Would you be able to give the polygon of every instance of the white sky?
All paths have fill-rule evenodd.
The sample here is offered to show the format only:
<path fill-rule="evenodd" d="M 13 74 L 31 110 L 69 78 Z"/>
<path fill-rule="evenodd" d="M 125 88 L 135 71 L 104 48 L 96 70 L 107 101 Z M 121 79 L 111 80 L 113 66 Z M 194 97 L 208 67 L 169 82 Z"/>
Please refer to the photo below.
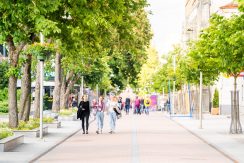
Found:
<path fill-rule="evenodd" d="M 182 24 L 184 20 L 184 8 L 185 0 L 147 0 L 150 5 L 149 10 L 151 10 L 153 15 L 149 15 L 149 19 L 151 24 L 154 35 L 151 43 L 153 47 L 155 47 L 159 53 L 159 55 L 165 54 L 171 50 L 172 49 L 172 45 L 175 44 L 179 43 L 181 39 L 181 34 Z"/>

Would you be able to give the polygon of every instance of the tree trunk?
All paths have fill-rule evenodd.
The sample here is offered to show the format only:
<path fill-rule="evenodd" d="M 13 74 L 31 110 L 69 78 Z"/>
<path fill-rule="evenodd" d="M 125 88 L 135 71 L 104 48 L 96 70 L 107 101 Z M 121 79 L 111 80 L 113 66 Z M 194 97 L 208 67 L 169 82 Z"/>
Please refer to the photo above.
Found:
<path fill-rule="evenodd" d="M 14 128 L 18 126 L 18 119 L 17 100 L 17 75 L 15 74 L 10 74 L 8 88 L 8 99 L 9 117 L 9 126 L 10 128 Z M 26 44 L 22 43 L 16 48 L 15 44 L 14 46 L 13 38 L 10 36 L 8 36 L 7 41 L 7 42 L 9 49 L 9 60 L 10 68 L 15 70 L 17 68 L 19 56 L 20 51 L 22 50 L 25 45 Z"/>
<path fill-rule="evenodd" d="M 16 89 L 17 82 L 17 78 L 13 76 L 10 76 L 9 80 L 8 89 L 8 99 L 9 115 L 9 126 L 10 128 L 14 128 L 18 126 L 18 119 L 17 102 L 17 87 Z"/>
<path fill-rule="evenodd" d="M 68 94 L 69 96 L 68 92 L 71 91 L 66 89 L 69 87 L 69 86 L 73 77 L 74 73 L 73 71 L 69 72 L 68 73 L 68 74 L 62 78 L 61 90 L 60 95 L 60 109 L 67 109 L 68 107 Z"/>
<path fill-rule="evenodd" d="M 35 90 L 35 95 L 34 108 L 35 112 L 34 110 L 34 118 L 39 118 L 40 116 L 40 64 L 38 61 L 37 65 L 36 74 Z"/>
<path fill-rule="evenodd" d="M 59 112 L 60 110 L 60 97 L 61 81 L 61 57 L 60 53 L 57 52 L 56 54 L 55 63 L 55 85 L 53 93 L 53 98 L 52 111 L 55 112 Z"/>
<path fill-rule="evenodd" d="M 234 85 L 233 100 L 231 110 L 231 118 L 230 133 L 233 134 L 240 134 L 242 133 L 242 129 L 240 121 L 239 108 L 239 93 L 237 97 L 237 81 L 236 81 L 238 76 L 236 75 L 234 75 Z"/>
<path fill-rule="evenodd" d="M 65 98 L 66 86 L 66 79 L 67 78 L 63 77 L 61 85 L 60 96 L 60 109 L 65 109 L 66 107 L 67 100 L 66 102 Z"/>
<path fill-rule="evenodd" d="M 22 120 L 27 121 L 29 120 L 30 111 L 31 107 L 31 57 L 30 53 L 27 57 L 26 61 L 23 67 L 23 74 L 21 84 L 21 98 L 19 118 Z"/>

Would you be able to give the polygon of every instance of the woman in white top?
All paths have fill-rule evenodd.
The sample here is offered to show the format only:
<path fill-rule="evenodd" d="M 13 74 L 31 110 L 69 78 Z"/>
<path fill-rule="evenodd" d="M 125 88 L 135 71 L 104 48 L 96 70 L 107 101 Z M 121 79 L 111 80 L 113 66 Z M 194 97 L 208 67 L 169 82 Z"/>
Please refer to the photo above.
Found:
<path fill-rule="evenodd" d="M 116 101 L 118 101 L 116 97 L 117 96 L 113 96 L 111 100 L 110 102 L 109 100 L 108 109 L 110 120 L 110 125 L 111 131 L 109 132 L 110 134 L 115 133 L 116 121 L 117 116 L 116 115 L 116 111 L 115 113 L 114 108 L 117 108 L 118 106 L 118 102 Z"/>

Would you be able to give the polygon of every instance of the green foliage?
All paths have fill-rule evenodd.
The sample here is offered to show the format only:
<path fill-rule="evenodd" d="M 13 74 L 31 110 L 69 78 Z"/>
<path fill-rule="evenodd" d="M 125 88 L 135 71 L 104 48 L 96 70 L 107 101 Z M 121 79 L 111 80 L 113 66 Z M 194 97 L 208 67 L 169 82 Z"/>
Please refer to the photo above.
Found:
<path fill-rule="evenodd" d="M 0 89 L 0 113 L 8 113 L 8 99 L 7 101 L 8 97 L 8 89 L 6 88 L 2 89 Z"/>
<path fill-rule="evenodd" d="M 30 119 L 30 120 L 26 122 L 24 121 L 20 121 L 18 127 L 14 129 L 19 130 L 31 130 L 39 127 L 40 126 L 39 121 L 39 119 Z"/>
<path fill-rule="evenodd" d="M 0 140 L 8 137 L 13 135 L 13 134 L 12 130 L 8 128 L 6 128 L 4 127 L 4 128 L 2 128 L 0 127 Z M 1 125 L 0 125 L 1 126 Z"/>
<path fill-rule="evenodd" d="M 47 59 L 49 56 L 55 52 L 54 46 L 53 44 L 45 43 L 41 44 L 43 43 L 33 43 L 35 44 L 28 45 L 28 47 L 22 52 L 26 54 L 31 54 L 37 57 L 40 56 L 42 56 Z"/>
<path fill-rule="evenodd" d="M 8 89 L 6 88 L 2 89 L 0 89 L 0 101 L 3 101 L 8 99 Z"/>
<path fill-rule="evenodd" d="M 48 96 L 48 94 L 45 94 L 43 98 L 44 102 L 44 110 L 48 110 L 51 109 L 53 100 L 53 98 Z"/>
<path fill-rule="evenodd" d="M 8 102 L 6 101 L 0 101 L 0 113 L 8 113 Z"/>
<path fill-rule="evenodd" d="M 54 118 L 50 117 L 44 117 L 43 120 L 44 123 L 52 123 L 54 120 Z"/>
<path fill-rule="evenodd" d="M 219 107 L 219 93 L 217 89 L 216 88 L 214 92 L 213 103 L 213 107 L 215 108 Z"/>
<path fill-rule="evenodd" d="M 8 123 L 6 122 L 0 122 L 0 128 L 7 128 L 8 127 Z"/>
<path fill-rule="evenodd" d="M 60 109 L 59 115 L 62 116 L 69 116 L 73 114 L 73 111 L 69 109 L 70 110 L 66 109 L 62 109 L 61 111 Z"/>
<path fill-rule="evenodd" d="M 0 89 L 6 88 L 8 85 L 8 79 L 6 75 L 6 74 L 8 71 L 9 66 L 7 61 L 3 61 L 1 62 L 0 63 Z M 1 100 L 1 96 L 0 94 L 0 98 Z"/>
<path fill-rule="evenodd" d="M 143 65 L 141 71 L 139 75 L 139 85 L 141 89 L 141 94 L 144 94 L 155 91 L 153 89 L 154 80 L 153 77 L 158 71 L 160 64 L 158 54 L 156 50 L 152 48 L 150 48 L 149 50 L 148 48 L 147 59 Z"/>
<path fill-rule="evenodd" d="M 211 24 L 208 28 L 204 30 L 203 34 L 201 36 L 202 43 L 201 45 L 202 51 L 205 57 L 211 58 L 211 57 L 216 59 L 214 60 L 219 62 L 219 64 L 215 64 L 215 69 L 217 69 L 221 72 L 226 73 L 235 77 L 237 77 L 241 71 L 244 67 L 244 54 L 243 56 L 244 50 L 244 14 L 234 15 L 230 18 L 225 18 L 221 16 L 215 15 L 210 20 Z"/>

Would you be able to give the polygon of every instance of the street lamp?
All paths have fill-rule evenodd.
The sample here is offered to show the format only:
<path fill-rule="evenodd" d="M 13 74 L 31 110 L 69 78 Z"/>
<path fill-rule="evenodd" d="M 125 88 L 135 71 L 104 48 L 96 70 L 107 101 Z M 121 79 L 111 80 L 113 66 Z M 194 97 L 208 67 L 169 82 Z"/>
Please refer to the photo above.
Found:
<path fill-rule="evenodd" d="M 40 68 L 40 136 L 39 134 L 41 140 L 43 137 L 43 93 L 44 95 L 43 88 L 43 81 L 44 75 L 43 71 L 44 65 L 44 56 L 45 55 L 42 54 L 38 55 L 38 57 Z M 40 41 L 42 45 L 44 42 L 44 37 L 42 33 L 40 33 Z"/>
<path fill-rule="evenodd" d="M 199 108 L 199 116 L 200 124 L 199 128 L 202 129 L 202 71 L 200 71 L 200 90 L 199 105 L 200 105 Z"/>
<path fill-rule="evenodd" d="M 175 80 L 176 66 L 176 57 L 174 54 L 173 58 L 173 62 L 174 72 L 173 85 L 173 91 L 172 104 L 172 113 L 174 116 L 174 109 L 175 97 L 174 99 L 175 93 L 175 82 L 176 78 Z"/>

